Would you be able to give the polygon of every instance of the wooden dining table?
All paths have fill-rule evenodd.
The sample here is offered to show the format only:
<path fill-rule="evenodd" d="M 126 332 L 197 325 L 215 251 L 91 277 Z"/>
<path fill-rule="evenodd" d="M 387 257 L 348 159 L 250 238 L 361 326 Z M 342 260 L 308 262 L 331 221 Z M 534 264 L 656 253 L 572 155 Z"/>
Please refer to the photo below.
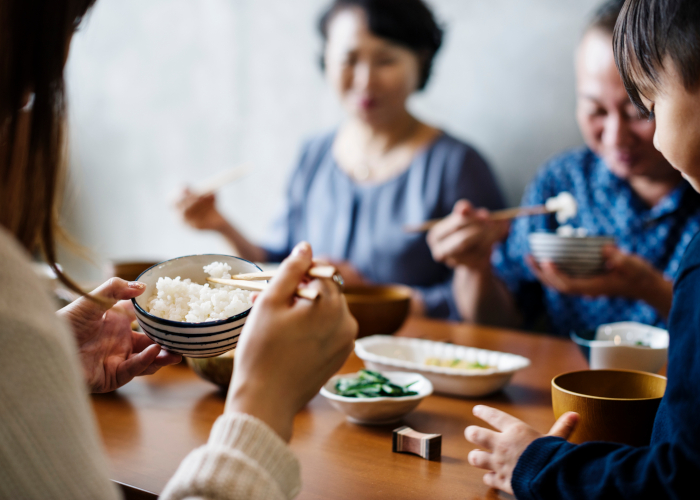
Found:
<path fill-rule="evenodd" d="M 303 487 L 298 499 L 499 499 L 499 494 L 482 483 L 483 471 L 468 465 L 467 454 L 474 448 L 464 437 L 465 426 L 483 423 L 471 414 L 475 404 L 484 404 L 507 411 L 545 434 L 554 422 L 551 400 L 550 380 L 559 373 L 587 368 L 586 360 L 573 342 L 545 335 L 426 319 L 409 319 L 396 335 L 428 339 L 522 355 L 530 359 L 530 366 L 516 373 L 508 385 L 496 394 L 472 399 L 432 394 L 398 423 L 379 426 L 367 426 L 350 423 L 319 394 L 296 416 L 291 447 L 301 463 Z M 185 364 L 163 368 L 155 375 L 138 378 L 113 393 L 91 396 L 111 468 L 111 478 L 122 486 L 127 498 L 152 499 L 160 493 L 185 456 L 206 441 L 213 423 L 223 411 L 225 396 L 217 387 L 197 377 Z M 408 425 L 417 431 L 443 435 L 441 460 L 429 461 L 415 455 L 392 453 L 392 429 Z M 363 367 L 362 361 L 352 353 L 339 373 L 355 372 Z"/>

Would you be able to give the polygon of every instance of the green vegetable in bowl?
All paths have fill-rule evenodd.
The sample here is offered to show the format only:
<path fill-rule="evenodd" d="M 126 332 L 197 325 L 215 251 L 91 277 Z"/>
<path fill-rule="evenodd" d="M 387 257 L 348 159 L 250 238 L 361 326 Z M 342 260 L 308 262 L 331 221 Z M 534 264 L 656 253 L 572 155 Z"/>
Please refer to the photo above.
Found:
<path fill-rule="evenodd" d="M 364 369 L 359 372 L 359 377 L 353 378 L 341 378 L 336 382 L 335 387 L 337 394 L 344 397 L 361 398 L 388 397 L 400 397 L 417 395 L 419 393 L 407 389 L 418 381 L 402 386 L 391 383 L 386 377 L 377 372 Z"/>

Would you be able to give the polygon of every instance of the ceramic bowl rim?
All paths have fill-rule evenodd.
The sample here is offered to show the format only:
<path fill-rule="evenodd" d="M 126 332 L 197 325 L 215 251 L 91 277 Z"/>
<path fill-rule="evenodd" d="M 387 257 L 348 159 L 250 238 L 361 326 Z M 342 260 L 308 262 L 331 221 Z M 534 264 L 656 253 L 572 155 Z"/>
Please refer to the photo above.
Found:
<path fill-rule="evenodd" d="M 395 374 L 406 375 L 411 375 L 415 376 L 424 383 L 427 383 L 427 387 L 426 392 L 410 396 L 394 397 L 358 398 L 354 398 L 341 396 L 326 389 L 326 385 L 340 378 L 345 378 L 358 375 L 360 371 L 352 373 L 339 374 L 330 378 L 321 388 L 320 393 L 323 397 L 336 401 L 351 403 L 360 403 L 391 402 L 400 402 L 420 400 L 433 394 L 434 388 L 431 381 L 421 374 L 416 372 L 394 371 L 381 371 L 377 372 L 392 380 L 390 376 Z"/>
<path fill-rule="evenodd" d="M 412 289 L 408 286 L 400 284 L 385 283 L 387 284 L 369 285 L 347 286 L 342 292 L 348 303 L 359 304 L 397 303 L 406 301 L 411 299 L 412 293 Z M 384 290 L 393 289 L 402 294 L 402 296 L 390 297 L 375 296 L 371 294 L 352 293 L 357 288 Z"/>
<path fill-rule="evenodd" d="M 571 331 L 570 336 L 571 340 L 577 344 L 586 347 L 619 347 L 630 348 L 647 351 L 668 351 L 668 346 L 660 347 L 643 346 L 623 342 L 619 344 L 615 344 L 613 340 L 587 340 L 579 336 L 575 331 Z"/>
<path fill-rule="evenodd" d="M 597 235 L 573 236 L 561 235 L 555 232 L 541 231 L 534 231 L 528 234 L 528 239 L 539 236 L 546 237 L 551 237 L 554 239 L 570 242 L 576 242 L 587 241 L 592 243 L 594 242 L 616 240 L 615 236 L 605 235 Z"/>
<path fill-rule="evenodd" d="M 578 370 L 559 374 L 552 378 L 551 386 L 561 392 L 571 395 L 589 399 L 605 401 L 643 401 L 662 400 L 663 395 L 659 397 L 637 398 L 613 398 L 589 395 L 568 390 L 563 388 L 556 383 L 557 379 L 566 375 L 588 372 L 623 372 L 639 374 L 662 379 L 667 382 L 667 378 L 661 375 L 639 370 L 619 369 L 602 369 L 592 370 Z"/>
<path fill-rule="evenodd" d="M 253 306 L 244 311 L 228 318 L 219 320 L 195 323 L 181 322 L 160 318 L 147 312 L 136 302 L 136 298 L 132 298 L 131 301 L 137 311 L 148 319 L 162 325 L 183 328 L 198 328 L 218 326 L 224 325 L 244 318 L 248 316 Z M 251 264 L 262 272 L 262 269 L 254 263 L 240 257 L 222 254 L 193 254 L 167 260 L 157 263 L 145 270 L 137 277 L 136 282 L 147 272 L 156 267 L 166 263 L 193 257 L 212 256 L 221 256 L 229 258 L 233 258 Z"/>
<path fill-rule="evenodd" d="M 532 361 L 528 358 L 518 354 L 469 346 L 455 345 L 460 347 L 515 357 L 519 363 L 514 367 L 506 369 L 493 368 L 485 369 L 459 369 L 429 365 L 421 365 L 415 362 L 401 360 L 381 355 L 368 351 L 365 347 L 365 343 L 379 342 L 388 338 L 400 344 L 410 344 L 416 341 L 426 341 L 436 343 L 446 343 L 428 339 L 395 337 L 390 335 L 373 335 L 356 340 L 355 347 L 355 354 L 363 360 L 409 370 L 417 368 L 426 373 L 467 378 L 483 378 L 513 374 L 530 366 Z"/>

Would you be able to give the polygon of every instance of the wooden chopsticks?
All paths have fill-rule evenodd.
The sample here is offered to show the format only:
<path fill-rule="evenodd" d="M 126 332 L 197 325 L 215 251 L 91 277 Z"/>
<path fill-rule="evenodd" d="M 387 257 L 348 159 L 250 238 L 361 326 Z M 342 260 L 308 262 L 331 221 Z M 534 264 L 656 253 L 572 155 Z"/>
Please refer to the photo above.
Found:
<path fill-rule="evenodd" d="M 254 291 L 264 291 L 268 285 L 267 283 L 259 283 L 258 281 L 268 280 L 275 276 L 276 272 L 262 272 L 233 275 L 231 279 L 213 278 L 207 278 L 208 282 L 231 286 L 245 290 Z M 333 279 L 337 271 L 334 266 L 326 265 L 316 265 L 308 270 L 307 275 L 313 278 L 329 279 Z M 299 287 L 295 290 L 297 296 L 313 301 L 319 296 L 320 292 L 316 289 Z"/>
<path fill-rule="evenodd" d="M 208 195 L 217 191 L 224 186 L 248 174 L 251 169 L 250 164 L 242 164 L 219 173 L 197 184 L 192 190 L 195 193 L 200 196 Z"/>
<path fill-rule="evenodd" d="M 316 278 L 332 279 L 337 271 L 334 266 L 326 265 L 317 265 L 310 268 L 307 274 L 311 277 Z M 261 272 L 234 275 L 230 278 L 236 280 L 255 281 L 266 280 L 272 279 L 276 275 L 276 271 L 270 271 L 268 272 Z"/>
<path fill-rule="evenodd" d="M 554 211 L 547 209 L 545 205 L 536 205 L 538 206 L 524 207 L 519 207 L 497 211 L 491 213 L 489 219 L 493 221 L 500 221 L 509 220 L 520 217 L 550 213 Z M 443 217 L 439 219 L 433 219 L 417 225 L 407 225 L 403 227 L 404 232 L 411 233 L 427 232 L 444 219 Z"/>
<path fill-rule="evenodd" d="M 268 283 L 261 283 L 253 281 L 240 280 L 216 278 L 210 278 L 206 278 L 208 282 L 231 286 L 244 290 L 263 292 L 268 287 Z M 318 290 L 309 288 L 302 288 L 300 287 L 296 289 L 295 295 L 313 301 L 318 297 L 320 293 Z"/>

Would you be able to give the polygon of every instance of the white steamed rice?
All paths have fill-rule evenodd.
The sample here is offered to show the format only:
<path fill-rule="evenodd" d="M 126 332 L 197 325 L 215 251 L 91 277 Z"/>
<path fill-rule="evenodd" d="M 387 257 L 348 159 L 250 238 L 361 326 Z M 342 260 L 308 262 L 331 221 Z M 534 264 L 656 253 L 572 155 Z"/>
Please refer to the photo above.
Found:
<path fill-rule="evenodd" d="M 157 292 L 148 300 L 148 312 L 153 315 L 168 320 L 194 323 L 219 320 L 229 318 L 245 311 L 253 305 L 250 299 L 251 292 L 225 285 L 211 284 L 200 285 L 188 279 L 182 280 L 179 276 L 173 279 L 166 277 L 159 278 L 156 284 Z M 227 263 L 215 262 L 203 268 L 211 277 L 227 279 L 232 276 L 228 272 L 232 269 Z"/>

